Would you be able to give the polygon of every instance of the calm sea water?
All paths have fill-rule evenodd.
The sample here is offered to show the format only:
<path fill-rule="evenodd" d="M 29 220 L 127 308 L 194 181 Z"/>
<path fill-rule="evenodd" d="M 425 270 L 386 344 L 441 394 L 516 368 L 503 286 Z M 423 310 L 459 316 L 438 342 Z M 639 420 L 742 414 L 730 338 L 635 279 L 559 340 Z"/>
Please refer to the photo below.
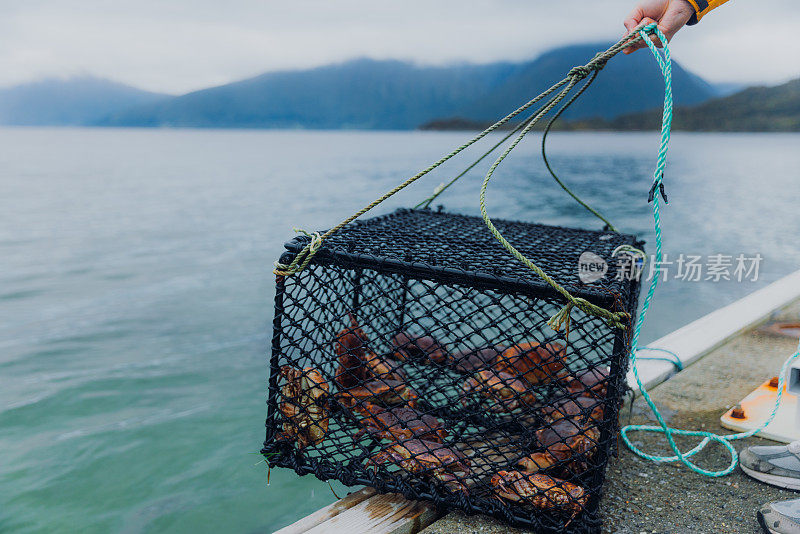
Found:
<path fill-rule="evenodd" d="M 293 225 L 311 229 L 330 226 L 465 139 L 464 133 L 398 133 L 61 129 L 1 129 L 0 134 L 0 532 L 268 532 L 335 500 L 327 483 L 275 469 L 267 486 L 267 470 L 257 454 L 263 439 L 266 373 L 273 277 L 270 269 Z M 667 253 L 763 255 L 757 283 L 666 282 L 656 297 L 645 337 L 650 340 L 799 268 L 800 135 L 699 135 L 675 134 L 666 181 L 671 204 L 663 210 Z M 652 241 L 650 213 L 646 200 L 658 138 L 650 134 L 553 134 L 551 159 L 566 179 L 625 230 Z M 594 228 L 599 225 L 580 211 L 545 176 L 535 138 L 523 146 L 499 172 L 489 195 L 489 209 L 494 216 Z M 474 173 L 442 201 L 451 210 L 477 214 L 478 173 Z M 453 164 L 379 209 L 379 213 L 420 200 L 458 167 Z"/>

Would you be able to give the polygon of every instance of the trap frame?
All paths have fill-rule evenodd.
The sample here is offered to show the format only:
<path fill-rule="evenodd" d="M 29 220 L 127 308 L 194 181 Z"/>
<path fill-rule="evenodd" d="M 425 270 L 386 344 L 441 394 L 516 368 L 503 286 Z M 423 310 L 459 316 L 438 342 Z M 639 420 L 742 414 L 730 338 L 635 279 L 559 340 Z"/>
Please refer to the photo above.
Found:
<path fill-rule="evenodd" d="M 548 320 L 563 306 L 563 297 L 508 253 L 485 229 L 482 219 L 433 210 L 404 210 L 352 224 L 326 240 L 303 271 L 289 277 L 277 276 L 268 402 L 267 435 L 263 451 L 270 467 L 287 467 L 323 480 L 335 479 L 347 485 L 369 485 L 381 492 L 398 492 L 410 499 L 426 499 L 443 508 L 486 514 L 543 532 L 596 532 L 600 525 L 598 510 L 607 458 L 615 451 L 619 408 L 625 390 L 629 348 L 626 330 L 610 326 L 604 319 L 573 309 L 568 337 L 548 326 Z M 615 252 L 620 246 L 643 247 L 633 236 L 606 231 L 589 231 L 509 221 L 495 221 L 496 227 L 573 295 L 609 310 L 635 314 L 639 281 L 622 276 Z M 591 285 L 582 284 L 578 276 L 579 257 L 588 250 L 608 263 L 607 275 Z M 301 235 L 286 244 L 284 265 L 301 253 L 309 238 Z M 293 381 L 287 368 L 297 370 Z"/>

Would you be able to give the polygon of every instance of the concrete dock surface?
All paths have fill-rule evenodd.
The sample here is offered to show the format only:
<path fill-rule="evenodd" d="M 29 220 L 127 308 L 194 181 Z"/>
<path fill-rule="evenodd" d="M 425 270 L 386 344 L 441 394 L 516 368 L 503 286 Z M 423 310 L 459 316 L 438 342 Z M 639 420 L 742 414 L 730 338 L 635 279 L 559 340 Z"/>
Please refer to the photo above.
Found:
<path fill-rule="evenodd" d="M 766 501 L 800 498 L 800 493 L 778 489 L 752 480 L 737 468 L 730 476 L 711 478 L 696 474 L 680 464 L 655 464 L 633 455 L 620 440 L 618 457 L 609 463 L 606 483 L 600 509 L 604 524 L 604 534 L 681 534 L 762 533 L 755 516 L 756 510 Z M 652 390 L 651 395 L 671 427 L 694 430 L 700 429 L 723 434 L 732 433 L 719 425 L 719 417 L 764 381 L 777 374 L 782 364 L 797 349 L 797 340 L 768 334 L 757 330 L 739 336 Z M 512 528 L 494 519 L 479 515 L 468 516 L 460 512 L 452 512 L 423 530 L 423 534 L 512 533 L 531 532 Z M 721 445 L 711 445 L 695 457 L 696 463 L 707 469 L 725 469 L 731 460 L 728 453 Z M 646 452 L 653 454 L 671 454 L 663 434 L 630 433 L 631 440 Z M 621 412 L 621 424 L 654 424 L 655 420 L 644 401 L 640 398 Z M 800 321 L 800 302 L 775 313 L 775 321 Z M 756 444 L 777 444 L 771 441 L 755 437 L 734 442 L 737 450 Z M 689 451 L 700 440 L 675 438 L 682 450 Z"/>

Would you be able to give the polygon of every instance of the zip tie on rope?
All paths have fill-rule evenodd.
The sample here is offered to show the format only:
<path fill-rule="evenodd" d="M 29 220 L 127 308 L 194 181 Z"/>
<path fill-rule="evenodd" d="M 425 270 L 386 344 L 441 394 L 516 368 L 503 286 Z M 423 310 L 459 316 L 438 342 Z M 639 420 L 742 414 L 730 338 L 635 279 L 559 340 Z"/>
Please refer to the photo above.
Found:
<path fill-rule="evenodd" d="M 648 197 L 648 203 L 653 202 L 657 191 L 661 194 L 665 204 L 668 204 L 668 198 L 664 186 L 662 182 L 656 183 L 654 182 L 650 190 Z M 662 179 L 663 181 L 663 174 Z"/>
<path fill-rule="evenodd" d="M 633 257 L 638 259 L 642 261 L 642 267 L 646 262 L 647 258 L 646 253 L 642 250 L 635 247 L 627 244 L 623 244 L 614 249 L 612 253 L 612 257 L 615 257 L 621 254 L 626 253 Z"/>
<path fill-rule="evenodd" d="M 619 255 L 626 254 L 632 258 L 632 268 L 630 274 L 638 281 L 643 271 L 647 261 L 647 256 L 644 251 L 628 244 L 623 244 L 614 249 L 612 253 L 612 257 L 615 258 Z"/>
<path fill-rule="evenodd" d="M 632 368 L 639 390 L 660 425 L 627 425 L 620 430 L 622 439 L 630 450 L 642 458 L 659 463 L 669 463 L 679 461 L 695 473 L 711 477 L 721 477 L 729 474 L 735 469 L 738 462 L 738 453 L 731 442 L 753 436 L 764 429 L 775 418 L 782 396 L 786 372 L 790 364 L 800 356 L 800 342 L 796 352 L 785 361 L 778 376 L 777 394 L 775 404 L 767 420 L 756 429 L 746 432 L 724 435 L 703 431 L 693 431 L 671 428 L 666 423 L 642 382 L 638 372 L 637 359 L 638 350 L 646 350 L 637 348 L 642 326 L 658 283 L 659 273 L 656 269 L 636 323 L 631 343 L 631 358 Z M 654 56 L 663 74 L 665 85 L 665 98 L 661 134 L 661 141 L 655 173 L 649 199 L 652 203 L 656 246 L 656 262 L 660 262 L 662 257 L 662 242 L 659 206 L 659 199 L 655 192 L 659 190 L 665 203 L 667 199 L 662 183 L 670 134 L 672 115 L 671 63 L 667 39 L 654 23 L 641 29 L 640 34 Z M 661 433 L 665 435 L 674 456 L 661 456 L 645 453 L 633 444 L 628 437 L 628 432 L 639 431 Z M 708 470 L 698 466 L 689 459 L 701 451 L 711 442 L 719 443 L 730 453 L 731 461 L 727 468 L 717 471 Z M 680 451 L 674 440 L 674 435 L 703 438 L 697 446 L 685 453 Z M 663 44 L 664 54 L 663 59 L 654 44 L 644 32 L 649 29 L 655 32 Z"/>

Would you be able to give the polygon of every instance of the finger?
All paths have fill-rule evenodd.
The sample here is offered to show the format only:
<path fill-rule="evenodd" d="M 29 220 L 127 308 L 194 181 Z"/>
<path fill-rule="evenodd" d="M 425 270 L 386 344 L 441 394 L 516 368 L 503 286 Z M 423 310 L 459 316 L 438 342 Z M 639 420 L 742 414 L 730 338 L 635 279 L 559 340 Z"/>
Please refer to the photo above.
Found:
<path fill-rule="evenodd" d="M 640 30 L 648 25 L 656 23 L 659 30 L 663 31 L 662 27 L 652 18 L 646 17 L 641 22 L 637 28 L 637 30 Z M 647 37 L 649 37 L 650 41 L 654 43 L 657 47 L 662 47 L 661 41 L 656 34 L 651 34 Z M 640 41 L 638 44 L 638 48 L 643 48 L 647 46 L 646 43 Z"/>
<path fill-rule="evenodd" d="M 648 39 L 658 48 L 663 48 L 661 41 L 657 35 L 653 34 L 648 36 Z M 643 41 L 639 41 L 634 49 L 646 48 L 648 45 Z M 663 29 L 662 32 L 663 34 Z"/>
<path fill-rule="evenodd" d="M 637 6 L 631 11 L 625 19 L 623 23 L 628 31 L 632 31 L 645 15 L 645 14 L 641 7 Z"/>
<path fill-rule="evenodd" d="M 650 24 L 655 22 L 655 20 L 649 17 L 643 17 L 638 23 L 633 26 L 631 32 L 640 30 L 642 28 Z M 648 46 L 641 41 L 638 41 L 627 48 L 623 49 L 623 53 L 630 54 L 634 52 L 639 49 Z M 653 35 L 649 37 L 653 40 Z"/>
<path fill-rule="evenodd" d="M 644 17 L 639 23 L 636 28 L 636 30 L 639 30 L 648 25 L 654 23 L 656 23 L 656 20 L 652 18 L 648 17 Z"/>
<path fill-rule="evenodd" d="M 633 31 L 640 22 L 646 15 L 644 11 L 640 6 L 636 6 L 628 15 L 624 20 L 623 23 L 628 33 L 629 32 Z"/>
<path fill-rule="evenodd" d="M 655 44 L 657 48 L 662 48 L 663 46 L 658 35 L 654 34 L 650 34 L 648 37 L 651 42 Z M 642 42 L 642 47 L 647 47 L 646 43 Z M 662 31 L 663 34 L 663 29 L 659 26 L 658 29 Z"/>
<path fill-rule="evenodd" d="M 643 10 L 637 6 L 628 16 L 623 23 L 627 31 L 626 35 L 634 32 L 638 28 L 643 25 L 643 22 L 650 19 L 646 17 Z M 629 54 L 635 51 L 638 47 L 634 45 L 623 49 L 623 53 Z"/>
<path fill-rule="evenodd" d="M 676 7 L 669 9 L 659 21 L 659 27 L 669 41 L 689 20 L 693 12 L 691 7 L 678 3 Z"/>
<path fill-rule="evenodd" d="M 639 42 L 635 43 L 624 49 L 623 48 L 623 53 L 626 54 L 630 54 L 642 48 L 645 48 L 646 46 L 643 42 L 639 41 Z"/>

